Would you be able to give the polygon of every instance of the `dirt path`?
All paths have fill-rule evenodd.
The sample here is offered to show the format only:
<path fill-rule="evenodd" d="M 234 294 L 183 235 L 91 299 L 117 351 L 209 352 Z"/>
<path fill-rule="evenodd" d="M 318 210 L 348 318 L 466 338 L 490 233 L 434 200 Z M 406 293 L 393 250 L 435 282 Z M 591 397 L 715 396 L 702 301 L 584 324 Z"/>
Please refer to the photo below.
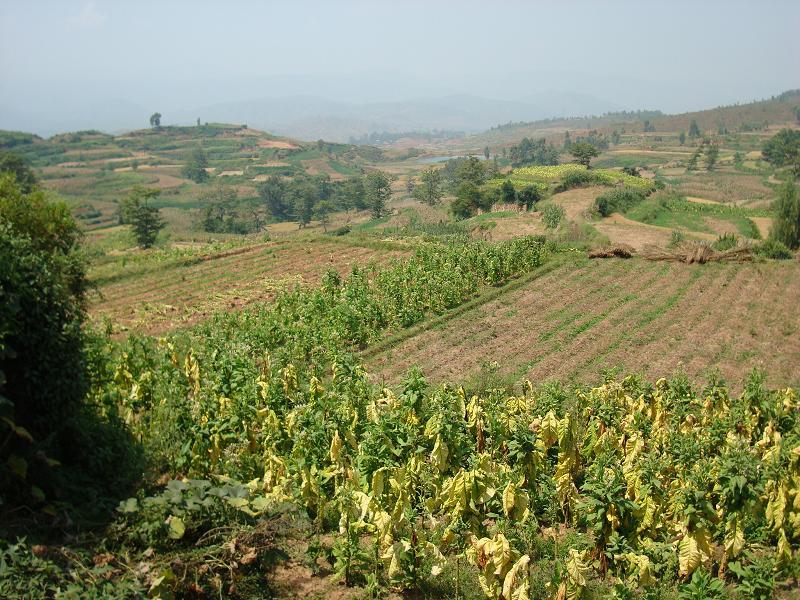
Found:
<path fill-rule="evenodd" d="M 773 220 L 769 217 L 750 217 L 750 220 L 754 222 L 757 227 L 762 238 L 766 239 L 769 235 Z"/>
<path fill-rule="evenodd" d="M 576 221 L 583 220 L 583 215 L 592 207 L 595 200 L 599 195 L 609 191 L 609 188 L 600 186 L 592 186 L 594 187 L 577 188 L 556 194 L 552 196 L 552 201 L 556 204 L 561 206 L 565 209 L 566 217 L 569 221 Z"/>

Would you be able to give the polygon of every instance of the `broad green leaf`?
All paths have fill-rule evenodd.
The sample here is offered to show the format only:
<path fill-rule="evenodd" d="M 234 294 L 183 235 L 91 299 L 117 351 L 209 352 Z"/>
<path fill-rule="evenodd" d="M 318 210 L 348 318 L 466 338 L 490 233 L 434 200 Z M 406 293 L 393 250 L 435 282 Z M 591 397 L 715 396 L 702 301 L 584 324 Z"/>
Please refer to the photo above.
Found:
<path fill-rule="evenodd" d="M 28 465 L 27 461 L 23 458 L 15 454 L 11 454 L 7 460 L 7 464 L 11 471 L 19 477 L 24 480 L 27 476 Z"/>
<path fill-rule="evenodd" d="M 129 498 L 121 502 L 120 503 L 117 509 L 118 511 L 126 514 L 133 513 L 138 511 L 138 502 L 136 498 Z"/>
<path fill-rule="evenodd" d="M 169 538 L 176 540 L 180 539 L 184 536 L 185 532 L 185 526 L 183 520 L 179 517 L 173 515 L 169 519 Z"/>

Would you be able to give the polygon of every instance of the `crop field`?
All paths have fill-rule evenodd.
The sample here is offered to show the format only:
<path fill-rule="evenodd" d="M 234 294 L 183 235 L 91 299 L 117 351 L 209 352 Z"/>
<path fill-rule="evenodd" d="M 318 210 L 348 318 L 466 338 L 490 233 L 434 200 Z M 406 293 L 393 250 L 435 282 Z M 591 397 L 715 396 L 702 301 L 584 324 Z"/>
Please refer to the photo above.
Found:
<path fill-rule="evenodd" d="M 120 259 L 95 270 L 94 276 L 99 289 L 91 307 L 92 316 L 99 321 L 109 319 L 118 329 L 152 333 L 159 333 L 194 323 L 219 310 L 239 309 L 253 302 L 263 302 L 272 298 L 278 290 L 316 284 L 328 269 L 334 269 L 343 275 L 356 265 L 379 264 L 404 255 L 405 251 L 316 240 L 311 241 L 296 240 L 257 244 L 203 254 L 196 252 L 172 258 L 167 255 L 160 261 L 152 259 L 138 262 L 132 257 L 124 262 Z"/>
<path fill-rule="evenodd" d="M 423 325 L 402 340 L 390 340 L 368 354 L 367 365 L 378 381 L 396 382 L 415 364 L 433 381 L 455 381 L 486 368 L 486 363 L 497 362 L 497 375 L 510 381 L 558 379 L 585 382 L 593 380 L 602 369 L 616 367 L 658 378 L 681 364 L 689 376 L 699 381 L 716 369 L 732 385 L 741 385 L 741 379 L 754 367 L 765 368 L 772 382 L 800 384 L 800 312 L 791 308 L 800 293 L 800 268 L 796 263 L 760 265 L 690 265 L 614 259 L 566 264 L 456 316 Z"/>

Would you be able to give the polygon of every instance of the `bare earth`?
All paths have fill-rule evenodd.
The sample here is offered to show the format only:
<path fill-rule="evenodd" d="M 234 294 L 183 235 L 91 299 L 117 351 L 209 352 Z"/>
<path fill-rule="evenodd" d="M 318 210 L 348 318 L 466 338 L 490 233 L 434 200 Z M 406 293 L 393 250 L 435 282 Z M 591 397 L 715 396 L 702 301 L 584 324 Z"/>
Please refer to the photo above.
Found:
<path fill-rule="evenodd" d="M 603 368 L 618 367 L 654 378 L 669 376 L 679 364 L 695 381 L 703 381 L 711 370 L 717 369 L 734 388 L 741 389 L 742 380 L 752 368 L 765 368 L 771 385 L 782 386 L 800 384 L 800 312 L 793 309 L 794 300 L 800 295 L 800 265 L 795 260 L 779 263 L 688 265 L 677 263 L 657 263 L 636 259 L 604 259 L 563 267 L 431 329 L 424 330 L 367 359 L 367 367 L 377 381 L 398 382 L 412 365 L 419 365 L 430 381 L 462 381 L 470 374 L 477 374 L 487 361 L 497 361 L 500 375 L 513 381 L 557 379 L 595 382 Z"/>
<path fill-rule="evenodd" d="M 153 334 L 192 324 L 222 309 L 238 309 L 253 303 L 271 300 L 279 289 L 317 283 L 328 268 L 333 268 L 345 275 L 354 265 L 364 265 L 372 261 L 384 262 L 403 253 L 395 251 L 377 251 L 369 248 L 325 242 L 305 243 L 297 241 L 260 244 L 228 251 L 188 264 L 166 265 L 158 270 L 140 275 L 136 274 L 102 285 L 90 308 L 91 315 L 96 319 L 108 318 L 121 327 Z"/>

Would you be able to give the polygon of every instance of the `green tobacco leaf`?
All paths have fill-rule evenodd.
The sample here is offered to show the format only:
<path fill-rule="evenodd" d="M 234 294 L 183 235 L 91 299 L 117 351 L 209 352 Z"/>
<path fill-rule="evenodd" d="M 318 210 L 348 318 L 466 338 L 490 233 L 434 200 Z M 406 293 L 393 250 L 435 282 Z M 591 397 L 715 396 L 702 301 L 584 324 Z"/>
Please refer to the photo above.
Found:
<path fill-rule="evenodd" d="M 25 459 L 13 453 L 7 460 L 7 464 L 10 469 L 14 473 L 22 479 L 26 479 L 27 475 L 28 464 Z"/>
<path fill-rule="evenodd" d="M 46 498 L 43 490 L 37 486 L 31 486 L 30 492 L 32 497 L 39 502 L 43 502 Z"/>
<path fill-rule="evenodd" d="M 169 538 L 177 540 L 182 538 L 185 533 L 185 526 L 183 521 L 180 517 L 172 516 L 169 519 Z"/>
<path fill-rule="evenodd" d="M 268 509 L 271 503 L 266 497 L 260 496 L 255 498 L 251 501 L 251 505 L 253 509 L 257 511 L 262 512 Z"/>
<path fill-rule="evenodd" d="M 136 498 L 130 498 L 123 501 L 119 504 L 117 511 L 127 514 L 133 513 L 138 511 L 138 502 Z"/>

